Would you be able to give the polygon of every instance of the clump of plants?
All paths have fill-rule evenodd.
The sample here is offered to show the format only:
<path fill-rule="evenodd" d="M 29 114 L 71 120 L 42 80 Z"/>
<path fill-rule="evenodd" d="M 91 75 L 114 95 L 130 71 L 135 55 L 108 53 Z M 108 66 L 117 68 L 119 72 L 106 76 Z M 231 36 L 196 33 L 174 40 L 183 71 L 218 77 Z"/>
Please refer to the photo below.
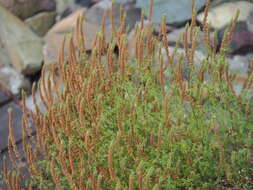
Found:
<path fill-rule="evenodd" d="M 67 41 L 68 45 L 68 58 L 64 57 L 64 43 L 59 54 L 59 63 L 47 69 L 51 71 L 50 77 L 45 77 L 45 69 L 39 84 L 40 95 L 47 109 L 47 113 L 42 113 L 36 105 L 36 112 L 29 111 L 37 132 L 36 139 L 29 140 L 24 134 L 24 148 L 27 156 L 29 171 L 32 179 L 28 182 L 30 189 L 34 186 L 47 190 L 51 189 L 64 190 L 110 190 L 114 189 L 119 190 L 156 190 L 160 189 L 181 190 L 185 189 L 202 190 L 237 188 L 248 190 L 253 188 L 252 183 L 252 126 L 253 118 L 252 91 L 253 77 L 252 70 L 246 78 L 240 93 L 236 93 L 234 87 L 236 77 L 229 72 L 229 67 L 225 57 L 228 45 L 236 19 L 232 21 L 224 37 L 221 47 L 217 51 L 216 42 L 210 39 L 210 31 L 206 20 L 209 3 L 207 2 L 203 24 L 205 33 L 204 43 L 207 51 L 206 59 L 197 65 L 194 61 L 199 29 L 196 25 L 194 10 L 191 23 L 186 26 L 186 31 L 183 35 L 185 53 L 179 55 L 174 52 L 169 52 L 166 30 L 166 21 L 164 16 L 158 37 L 153 34 L 153 27 L 151 22 L 152 6 L 150 10 L 149 21 L 146 25 L 143 19 L 135 28 L 135 42 L 134 57 L 127 50 L 128 40 L 124 21 L 125 15 L 123 10 L 121 16 L 121 26 L 117 30 L 114 26 L 112 12 L 110 12 L 113 31 L 111 41 L 107 44 L 104 37 L 104 22 L 102 22 L 101 29 L 97 36 L 91 55 L 87 54 L 84 46 L 85 36 L 82 31 L 82 18 L 78 18 L 75 36 Z M 24 133 L 29 135 L 29 123 L 26 115 L 24 115 Z M 4 175 L 14 184 L 18 181 L 7 170 Z M 18 157 L 14 143 L 10 140 L 12 156 Z M 60 88 L 56 78 L 60 79 L 65 89 Z"/>

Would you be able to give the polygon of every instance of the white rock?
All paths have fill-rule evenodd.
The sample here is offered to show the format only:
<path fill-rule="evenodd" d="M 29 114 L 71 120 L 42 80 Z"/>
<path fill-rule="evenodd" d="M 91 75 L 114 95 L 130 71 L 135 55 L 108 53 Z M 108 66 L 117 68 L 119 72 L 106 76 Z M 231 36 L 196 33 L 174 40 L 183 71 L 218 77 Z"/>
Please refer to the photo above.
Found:
<path fill-rule="evenodd" d="M 220 5 L 209 10 L 207 19 L 208 23 L 210 23 L 213 28 L 215 28 L 219 29 L 229 24 L 230 22 L 236 15 L 237 10 L 241 11 L 239 16 L 238 21 L 246 21 L 250 13 L 253 9 L 253 3 L 248 2 L 244 1 L 237 1 L 239 2 L 235 2 L 225 3 Z M 201 22 L 202 22 L 204 17 L 204 13 L 202 13 L 197 16 L 197 20 Z"/>
<path fill-rule="evenodd" d="M 31 85 L 29 81 L 26 78 L 11 67 L 7 65 L 6 66 L 0 67 L 0 85 L 9 90 L 14 94 L 19 94 L 22 88 L 23 90 L 29 91 L 31 87 Z"/>
<path fill-rule="evenodd" d="M 3 43 L 6 50 L 13 66 L 17 71 L 23 74 L 33 74 L 41 69 L 43 59 L 42 50 L 42 39 L 40 38 L 34 33 L 31 30 L 27 25 L 14 15 L 4 8 L 0 7 L 0 39 Z"/>

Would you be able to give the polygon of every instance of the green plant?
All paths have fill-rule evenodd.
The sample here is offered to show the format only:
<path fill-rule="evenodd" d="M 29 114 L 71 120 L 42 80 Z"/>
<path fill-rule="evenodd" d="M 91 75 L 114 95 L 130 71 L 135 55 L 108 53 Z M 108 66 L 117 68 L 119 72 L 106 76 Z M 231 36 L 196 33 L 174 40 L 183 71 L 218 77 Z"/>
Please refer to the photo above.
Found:
<path fill-rule="evenodd" d="M 105 43 L 102 26 L 91 55 L 86 54 L 83 42 L 85 38 L 82 33 L 82 19 L 77 20 L 76 36 L 77 48 L 75 48 L 73 39 L 69 39 L 68 60 L 64 59 L 64 43 L 59 56 L 59 63 L 51 68 L 51 75 L 47 80 L 44 71 L 39 85 L 40 95 L 47 109 L 47 113 L 41 113 L 38 107 L 36 112 L 29 112 L 37 131 L 36 148 L 34 149 L 25 137 L 24 148 L 28 158 L 29 170 L 32 176 L 30 186 L 34 185 L 44 189 L 70 190 L 93 189 L 109 190 L 113 189 L 144 190 L 168 189 L 173 190 L 194 189 L 222 189 L 228 187 L 236 187 L 248 190 L 252 188 L 252 95 L 253 72 L 245 80 L 241 93 L 237 94 L 233 86 L 235 77 L 230 74 L 225 57 L 226 49 L 236 19 L 232 22 L 224 38 L 220 51 L 216 52 L 215 42 L 210 40 L 208 24 L 206 22 L 208 4 L 206 5 L 204 25 L 206 47 L 208 51 L 207 57 L 197 66 L 194 61 L 194 56 L 198 31 L 195 20 L 196 13 L 193 14 L 191 25 L 186 25 L 186 31 L 183 36 L 185 53 L 180 55 L 169 52 L 167 39 L 165 31 L 165 16 L 162 23 L 159 38 L 153 35 L 152 23 L 136 25 L 135 32 L 135 53 L 132 57 L 127 50 L 127 35 L 124 28 L 124 13 L 121 14 L 121 26 L 117 31 L 114 27 L 114 34 L 109 44 Z M 65 90 L 61 91 L 56 79 L 56 70 Z M 25 129 L 30 128 L 25 114 L 24 123 Z M 39 159 L 38 154 L 42 154 L 44 159 Z M 113 51 L 118 47 L 118 55 Z"/>

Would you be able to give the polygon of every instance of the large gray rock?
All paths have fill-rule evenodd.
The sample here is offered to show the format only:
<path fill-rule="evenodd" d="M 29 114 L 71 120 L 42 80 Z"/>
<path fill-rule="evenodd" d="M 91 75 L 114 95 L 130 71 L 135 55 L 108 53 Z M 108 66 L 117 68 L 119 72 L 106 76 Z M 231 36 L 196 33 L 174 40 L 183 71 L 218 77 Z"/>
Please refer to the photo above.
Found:
<path fill-rule="evenodd" d="M 246 80 L 249 72 L 251 68 L 251 64 L 250 63 L 253 59 L 253 55 L 252 53 L 244 56 L 237 55 L 232 57 L 228 59 L 229 69 L 230 73 L 235 74 L 236 74 L 236 79 L 233 84 L 234 89 L 237 94 L 240 94 L 245 80 Z M 248 96 L 253 96 L 253 92 L 251 89 L 251 94 Z"/>
<path fill-rule="evenodd" d="M 12 14 L 6 9 L 0 6 L 0 39 L 3 43 L 6 49 L 12 65 L 19 72 L 23 74 L 32 74 L 36 72 L 41 69 L 43 59 L 42 50 L 42 41 L 36 34 L 32 32 L 30 28 L 19 19 Z"/>
<path fill-rule="evenodd" d="M 51 11 L 55 10 L 56 6 L 55 4 L 55 0 L 0 0 L 0 6 L 2 6 L 6 8 L 12 12 L 15 15 L 22 19 L 24 19 L 34 15 L 39 12 L 47 11 Z"/>
<path fill-rule="evenodd" d="M 154 3 L 152 18 L 154 23 L 161 23 L 163 14 L 165 14 L 167 19 L 167 23 L 172 24 L 180 24 L 185 22 L 191 19 L 192 11 L 192 1 L 190 0 L 155 0 Z M 150 1 L 148 0 L 137 0 L 136 6 L 142 8 L 144 11 L 144 13 L 147 17 L 150 5 Z M 197 11 L 201 9 L 205 4 L 207 0 L 196 0 L 196 7 Z"/>
<path fill-rule="evenodd" d="M 23 75 L 19 73 L 10 66 L 11 61 L 7 54 L 7 52 L 1 40 L 0 41 L 0 86 L 8 90 L 14 94 L 18 94 L 21 90 L 22 89 L 29 91 L 31 87 L 30 83 Z"/>
<path fill-rule="evenodd" d="M 253 3 L 249 2 L 244 0 L 244 1 L 229 2 L 225 3 L 222 4 L 216 7 L 210 9 L 208 13 L 207 22 L 210 23 L 211 27 L 218 29 L 220 29 L 229 24 L 230 22 L 236 15 L 237 10 L 241 11 L 239 16 L 238 21 L 246 21 L 250 14 L 250 13 L 253 9 Z M 204 13 L 202 13 L 197 16 L 198 21 L 202 22 L 204 17 Z"/>
<path fill-rule="evenodd" d="M 71 7 L 75 6 L 75 0 L 64 0 L 66 1 L 60 0 L 56 0 L 56 10 L 57 14 L 61 14 L 67 9 Z"/>
<path fill-rule="evenodd" d="M 110 0 L 105 0 L 96 4 L 89 9 L 88 10 L 85 15 L 86 20 L 90 23 L 98 25 L 101 24 L 102 18 L 104 14 L 105 10 L 111 8 L 111 4 L 112 4 Z M 132 7 L 123 7 L 126 9 L 124 9 L 126 13 L 126 26 L 129 26 L 130 31 L 133 27 L 134 27 L 136 22 L 140 20 L 141 16 L 141 9 Z M 120 23 L 120 10 L 121 4 L 117 3 L 115 3 L 113 9 L 114 20 L 116 27 L 119 27 Z M 108 15 L 106 18 L 106 25 L 109 27 L 111 27 L 110 17 Z"/>
<path fill-rule="evenodd" d="M 43 49 L 44 59 L 44 63 L 45 65 L 49 65 L 53 63 L 56 63 L 58 59 L 59 48 L 61 47 L 64 37 L 70 35 L 73 31 L 76 25 L 77 18 L 82 14 L 85 14 L 85 8 L 83 8 L 73 13 L 58 23 L 54 25 L 54 27 L 46 34 L 45 39 L 45 44 Z M 86 50 L 91 50 L 96 37 L 97 32 L 101 29 L 99 24 L 93 24 L 88 22 L 84 22 L 83 24 L 83 28 L 85 41 L 85 46 Z M 105 27 L 105 39 L 107 42 L 110 40 L 112 32 L 111 28 L 107 27 Z M 65 54 L 67 57 L 67 48 L 65 48 Z"/>
<path fill-rule="evenodd" d="M 253 9 L 252 9 L 248 17 L 246 22 L 248 27 L 248 31 L 249 29 L 252 33 L 253 31 Z"/>
<path fill-rule="evenodd" d="M 211 3 L 210 7 L 215 7 L 221 5 L 219 4 L 228 3 L 239 1 L 237 0 L 212 0 Z M 253 2 L 253 0 L 243 0 L 249 2 Z"/>
<path fill-rule="evenodd" d="M 11 98 L 2 92 L 0 91 L 0 106 L 1 106 L 7 103 L 7 102 L 9 102 Z M 1 89 L 0 89 L 1 90 Z"/>
<path fill-rule="evenodd" d="M 25 90 L 26 92 L 30 92 L 31 88 L 31 84 L 29 80 L 25 78 L 22 74 L 19 73 L 10 66 L 8 65 L 1 66 L 0 64 L 0 86 L 8 90 L 13 94 L 15 95 L 19 95 L 21 91 L 21 90 Z"/>
<path fill-rule="evenodd" d="M 97 3 L 95 2 L 100 0 L 75 0 L 75 3 L 82 6 L 87 7 L 91 6 L 93 3 Z"/>
<path fill-rule="evenodd" d="M 17 150 L 20 154 L 21 158 L 20 160 L 16 160 L 18 168 L 20 169 L 22 173 L 25 177 L 25 179 L 21 180 L 19 184 L 17 184 L 21 186 L 21 188 L 25 188 L 25 183 L 29 178 L 29 172 L 27 168 L 27 159 L 25 153 L 23 149 L 22 142 L 20 142 L 15 146 L 17 146 Z M 6 150 L 2 152 L 1 151 L 0 164 L 0 172 L 4 171 L 3 170 L 4 163 L 9 172 L 13 168 L 13 164 L 10 158 L 9 152 L 10 151 Z M 10 190 L 7 185 L 4 179 L 1 179 L 1 175 L 0 177 L 0 189 L 3 190 Z"/>
<path fill-rule="evenodd" d="M 12 66 L 11 68 L 11 61 L 9 57 L 5 47 L 0 38 L 0 86 L 8 90 L 15 95 L 19 93 L 21 90 L 22 89 L 26 91 L 30 91 L 31 85 L 29 81 L 21 74 L 16 71 Z"/>
<path fill-rule="evenodd" d="M 28 189 L 26 184 L 30 179 L 30 174 L 28 168 L 28 159 L 23 147 L 23 142 L 21 141 L 16 144 L 17 150 L 18 151 L 20 155 L 20 159 L 15 159 L 17 166 L 21 172 L 24 177 L 23 179 L 22 177 L 18 184 L 21 189 Z M 10 158 L 10 155 L 8 149 L 5 150 L 1 152 L 0 163 L 0 173 L 1 171 L 2 173 L 4 164 L 6 165 L 7 171 L 11 171 L 14 167 L 13 168 L 13 164 Z M 9 188 L 8 187 L 4 179 L 3 180 L 3 176 L 0 175 L 0 189 L 3 190 L 13 190 Z M 33 150 L 35 150 L 35 145 L 33 142 L 33 138 L 29 138 L 28 141 L 31 146 L 32 146 Z M 33 190 L 40 190 L 36 187 L 33 187 Z"/>
<path fill-rule="evenodd" d="M 9 131 L 8 124 L 9 120 L 8 113 L 8 109 L 12 109 L 13 127 L 13 131 L 16 143 L 22 140 L 22 108 L 16 104 L 12 102 L 10 103 L 5 105 L 1 107 L 0 112 L 0 132 L 1 136 L 0 141 L 0 153 L 8 148 L 8 141 Z M 35 128 L 31 125 L 31 130 L 33 134 L 35 132 Z"/>
<path fill-rule="evenodd" d="M 53 25 L 55 22 L 56 12 L 41 12 L 43 13 L 39 13 L 25 20 L 25 23 L 28 24 L 35 33 L 40 36 L 44 36 Z"/>
<path fill-rule="evenodd" d="M 243 22 L 241 21 L 236 24 L 229 44 L 228 45 L 228 53 L 233 54 L 247 54 L 253 51 L 253 31 L 249 31 L 248 27 L 246 22 Z M 226 27 L 225 27 L 218 31 L 218 41 L 220 45 L 221 43 L 226 30 Z"/>

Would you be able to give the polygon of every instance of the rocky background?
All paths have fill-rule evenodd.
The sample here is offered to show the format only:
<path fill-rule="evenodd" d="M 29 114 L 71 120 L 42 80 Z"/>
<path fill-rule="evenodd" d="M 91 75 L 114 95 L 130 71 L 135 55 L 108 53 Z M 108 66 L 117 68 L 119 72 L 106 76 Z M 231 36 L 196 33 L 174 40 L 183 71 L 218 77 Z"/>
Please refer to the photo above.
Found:
<path fill-rule="evenodd" d="M 70 34 L 73 30 L 77 18 L 80 14 L 84 14 L 85 19 L 84 28 L 86 39 L 86 47 L 89 51 L 92 47 L 92 43 L 98 30 L 104 10 L 111 6 L 111 0 L 0 0 L 0 136 L 0 171 L 5 156 L 9 167 L 7 140 L 8 134 L 8 115 L 7 111 L 10 106 L 13 110 L 14 133 L 18 149 L 22 154 L 22 110 L 20 104 L 20 96 L 21 90 L 25 90 L 28 95 L 31 93 L 31 87 L 33 82 L 38 80 L 43 66 L 57 62 L 58 49 L 65 35 Z M 218 30 L 218 43 L 220 43 L 226 27 L 235 15 L 237 9 L 240 10 L 239 22 L 237 24 L 232 39 L 228 56 L 231 71 L 239 75 L 239 79 L 245 77 L 250 68 L 250 62 L 253 58 L 253 0 L 213 0 L 209 12 L 208 21 L 213 31 Z M 153 12 L 153 22 L 158 29 L 163 13 L 167 14 L 168 38 L 172 49 L 178 39 L 184 30 L 184 26 L 191 18 L 191 0 L 155 0 Z M 119 23 L 119 14 L 120 6 L 124 7 L 127 15 L 126 22 L 129 27 L 129 38 L 131 38 L 131 32 L 134 26 L 140 19 L 142 9 L 147 15 L 149 4 L 149 0 L 117 0 L 114 9 L 115 20 L 116 24 Z M 206 0 L 196 0 L 196 5 L 198 13 L 197 19 L 199 26 L 203 18 L 203 10 Z M 111 27 L 109 19 L 106 22 L 106 39 L 109 39 L 111 34 Z M 30 96 L 28 96 L 26 103 L 28 109 L 35 109 Z M 204 57 L 204 49 L 197 49 L 196 57 L 200 59 Z M 25 156 L 19 164 L 25 171 Z M 6 189 L 5 185 L 1 183 L 0 188 Z M 240 91 L 240 80 L 236 91 Z M 202 42 L 199 41 L 200 48 Z M 128 48 L 132 48 L 131 43 Z"/>

